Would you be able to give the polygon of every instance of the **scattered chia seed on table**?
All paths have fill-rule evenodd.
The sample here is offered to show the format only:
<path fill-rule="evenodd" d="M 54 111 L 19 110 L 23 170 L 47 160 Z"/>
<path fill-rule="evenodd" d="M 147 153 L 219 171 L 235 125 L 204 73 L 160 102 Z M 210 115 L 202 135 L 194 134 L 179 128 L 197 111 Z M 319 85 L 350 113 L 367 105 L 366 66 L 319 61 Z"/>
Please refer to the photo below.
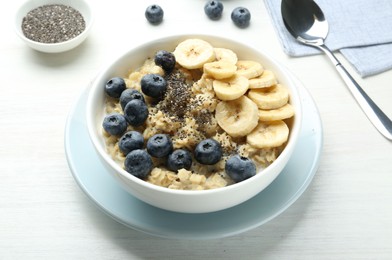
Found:
<path fill-rule="evenodd" d="M 83 17 L 80 12 L 69 6 L 58 4 L 53 4 L 49 5 L 44 5 L 32 10 L 23 18 L 22 25 L 22 31 L 26 37 L 34 41 L 42 43 L 60 43 L 71 39 L 82 33 L 85 29 L 85 22 Z"/>

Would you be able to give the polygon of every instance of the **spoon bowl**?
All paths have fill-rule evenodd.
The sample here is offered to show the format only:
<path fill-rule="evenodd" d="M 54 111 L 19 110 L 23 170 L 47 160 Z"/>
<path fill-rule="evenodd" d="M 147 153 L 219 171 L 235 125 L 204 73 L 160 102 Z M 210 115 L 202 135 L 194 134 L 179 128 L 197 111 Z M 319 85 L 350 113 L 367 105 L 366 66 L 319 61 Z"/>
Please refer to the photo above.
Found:
<path fill-rule="evenodd" d="M 287 29 L 294 38 L 303 44 L 318 48 L 327 55 L 346 84 L 351 93 L 368 118 L 382 135 L 389 140 L 392 140 L 392 122 L 386 115 L 374 102 L 347 71 L 340 62 L 324 43 L 329 31 L 329 25 L 320 7 L 312 0 L 282 0 L 281 5 L 281 12 L 284 23 Z"/>
<path fill-rule="evenodd" d="M 285 25 L 289 32 L 302 43 L 307 44 L 322 45 L 324 41 L 328 34 L 329 30 L 329 26 L 327 21 L 322 11 L 318 5 L 314 1 L 305 0 L 287 1 L 283 0 L 281 10 Z M 298 14 L 294 16 L 293 13 Z"/>

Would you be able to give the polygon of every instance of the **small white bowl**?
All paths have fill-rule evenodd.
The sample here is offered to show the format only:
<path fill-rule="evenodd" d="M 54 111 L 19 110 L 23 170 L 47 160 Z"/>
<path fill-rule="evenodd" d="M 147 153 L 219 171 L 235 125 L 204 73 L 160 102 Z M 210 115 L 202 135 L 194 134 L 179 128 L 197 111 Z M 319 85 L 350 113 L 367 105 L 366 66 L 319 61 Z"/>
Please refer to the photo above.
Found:
<path fill-rule="evenodd" d="M 302 111 L 300 98 L 295 84 L 282 66 L 266 54 L 243 44 L 227 39 L 214 36 L 200 35 L 180 35 L 154 40 L 132 49 L 104 67 L 92 84 L 87 101 L 86 118 L 90 138 L 103 164 L 127 192 L 147 203 L 163 209 L 185 213 L 203 213 L 221 210 L 237 205 L 251 198 L 267 187 L 280 173 L 286 165 L 291 156 L 298 139 L 302 118 Z M 125 171 L 120 165 L 116 163 L 106 151 L 104 139 L 102 133 L 102 122 L 104 117 L 105 95 L 104 87 L 108 79 L 115 76 L 126 77 L 130 69 L 135 69 L 141 66 L 147 57 L 153 56 L 156 51 L 161 50 L 173 51 L 178 43 L 189 38 L 198 38 L 206 40 L 215 47 L 229 48 L 236 52 L 240 59 L 249 59 L 258 61 L 276 74 L 279 81 L 287 87 L 290 93 L 290 102 L 295 110 L 295 116 L 291 122 L 289 139 L 283 151 L 275 161 L 265 169 L 249 179 L 226 187 L 209 190 L 194 191 L 188 190 L 175 190 L 153 185 L 134 176 Z"/>
<path fill-rule="evenodd" d="M 36 50 L 41 52 L 52 53 L 58 53 L 67 51 L 72 49 L 81 44 L 87 37 L 92 26 L 93 22 L 93 13 L 90 6 L 87 1 L 83 0 L 29 0 L 22 4 L 17 11 L 15 17 L 15 29 L 17 34 L 27 45 Z M 23 19 L 29 11 L 44 5 L 50 5 L 52 4 L 60 4 L 72 7 L 81 13 L 85 21 L 86 28 L 82 33 L 75 37 L 69 40 L 63 42 L 57 43 L 41 43 L 27 38 L 24 34 L 22 30 L 22 23 Z"/>

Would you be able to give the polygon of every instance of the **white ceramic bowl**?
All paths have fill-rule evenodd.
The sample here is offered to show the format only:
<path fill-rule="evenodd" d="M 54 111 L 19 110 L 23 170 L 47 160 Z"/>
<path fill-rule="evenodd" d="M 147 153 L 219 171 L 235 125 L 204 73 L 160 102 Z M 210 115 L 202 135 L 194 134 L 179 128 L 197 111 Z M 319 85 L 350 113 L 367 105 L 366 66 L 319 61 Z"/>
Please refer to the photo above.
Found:
<path fill-rule="evenodd" d="M 213 36 L 199 35 L 181 35 L 159 39 L 146 43 L 127 52 L 111 62 L 104 67 L 92 84 L 88 98 L 86 119 L 90 138 L 100 158 L 107 169 L 129 193 L 143 201 L 157 207 L 172 211 L 187 213 L 203 213 L 221 210 L 237 205 L 253 197 L 269 185 L 279 174 L 285 166 L 291 156 L 299 135 L 302 115 L 300 98 L 297 90 L 292 80 L 278 63 L 261 51 L 253 49 L 240 43 L 231 40 Z M 231 49 L 236 52 L 239 58 L 256 60 L 275 73 L 279 81 L 290 90 L 290 102 L 295 108 L 295 116 L 290 127 L 290 135 L 286 147 L 277 159 L 269 166 L 261 172 L 246 180 L 226 187 L 210 190 L 195 191 L 181 190 L 173 190 L 148 183 L 128 173 L 107 154 L 102 133 L 102 123 L 104 116 L 105 95 L 104 86 L 111 77 L 118 76 L 126 76 L 130 69 L 135 69 L 141 66 L 147 57 L 152 57 L 157 51 L 162 49 L 172 51 L 178 43 L 189 38 L 200 38 L 209 42 L 215 47 L 222 47 Z"/>
<path fill-rule="evenodd" d="M 52 53 L 58 53 L 67 51 L 72 49 L 81 44 L 87 37 L 89 33 L 93 23 L 93 13 L 90 6 L 87 1 L 83 0 L 29 0 L 22 4 L 19 8 L 16 13 L 15 18 L 15 24 L 14 24 L 17 35 L 29 46 L 34 49 L 41 52 Z M 42 43 L 29 39 L 24 35 L 21 27 L 23 19 L 29 11 L 41 6 L 51 4 L 60 4 L 72 7 L 80 12 L 84 19 L 86 24 L 85 30 L 77 36 L 67 41 L 62 42 L 58 43 Z"/>

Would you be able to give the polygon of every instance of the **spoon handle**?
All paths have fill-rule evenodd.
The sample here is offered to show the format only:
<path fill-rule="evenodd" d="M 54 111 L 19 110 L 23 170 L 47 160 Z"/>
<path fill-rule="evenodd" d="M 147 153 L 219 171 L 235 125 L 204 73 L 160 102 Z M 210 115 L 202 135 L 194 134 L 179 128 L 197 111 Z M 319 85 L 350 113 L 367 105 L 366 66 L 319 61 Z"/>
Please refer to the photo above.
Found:
<path fill-rule="evenodd" d="M 387 139 L 392 141 L 392 121 L 388 117 L 374 102 L 353 78 L 340 62 L 328 48 L 324 44 L 316 46 L 326 53 L 335 66 L 337 70 L 346 84 L 351 93 L 354 97 L 361 108 L 369 119 L 380 133 Z"/>

